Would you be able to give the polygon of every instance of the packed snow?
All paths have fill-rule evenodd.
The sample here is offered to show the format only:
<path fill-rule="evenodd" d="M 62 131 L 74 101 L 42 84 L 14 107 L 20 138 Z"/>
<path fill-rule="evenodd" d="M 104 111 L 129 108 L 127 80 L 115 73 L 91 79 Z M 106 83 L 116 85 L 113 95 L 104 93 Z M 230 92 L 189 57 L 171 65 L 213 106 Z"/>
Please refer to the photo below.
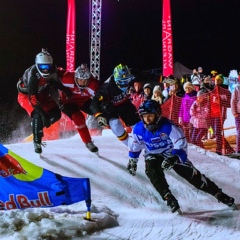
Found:
<path fill-rule="evenodd" d="M 166 177 L 170 185 L 171 190 L 178 200 L 183 214 L 182 216 L 172 212 L 156 191 L 145 174 L 144 159 L 140 157 L 136 176 L 131 176 L 126 169 L 128 158 L 128 149 L 112 134 L 111 130 L 104 130 L 102 136 L 93 137 L 94 142 L 99 148 L 100 157 L 87 150 L 78 135 L 68 139 L 48 141 L 41 157 L 33 152 L 33 143 L 23 143 L 4 145 L 12 151 L 37 165 L 59 174 L 71 177 L 86 177 L 90 178 L 92 197 L 91 217 L 92 221 L 85 220 L 86 212 L 86 206 L 84 201 L 72 205 L 49 208 L 39 208 L 22 210 L 0 211 L 0 240 L 37 240 L 41 239 L 62 240 L 90 239 L 97 240 L 125 240 L 182 239 L 186 240 L 199 239 L 212 239 L 216 240 L 240 239 L 240 211 L 234 210 L 219 202 L 212 196 L 196 189 L 180 177 L 172 170 L 166 172 Z M 228 194 L 233 197 L 240 210 L 240 161 L 236 159 L 232 159 L 209 152 L 189 144 L 189 158 L 200 171 L 209 177 Z"/>

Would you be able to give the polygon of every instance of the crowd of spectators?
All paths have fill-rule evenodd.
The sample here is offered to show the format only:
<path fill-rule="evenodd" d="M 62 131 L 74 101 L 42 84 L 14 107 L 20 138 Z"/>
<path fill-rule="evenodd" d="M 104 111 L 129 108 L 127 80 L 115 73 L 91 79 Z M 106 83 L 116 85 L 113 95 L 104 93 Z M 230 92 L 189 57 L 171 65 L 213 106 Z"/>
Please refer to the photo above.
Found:
<path fill-rule="evenodd" d="M 129 91 L 129 96 L 133 103 L 137 108 L 144 101 L 148 99 L 152 99 L 156 101 L 160 104 L 163 104 L 174 96 L 174 100 L 173 109 L 171 109 L 174 113 L 171 119 L 182 128 L 188 142 L 204 148 L 203 142 L 208 136 L 209 128 L 213 131 L 211 138 L 216 140 L 216 153 L 220 155 L 224 153 L 232 154 L 236 151 L 231 147 L 226 138 L 224 138 L 223 129 L 224 122 L 227 117 L 227 108 L 230 108 L 234 101 L 238 103 L 238 95 L 235 93 L 235 100 L 231 102 L 231 93 L 228 89 L 228 85 L 225 84 L 225 79 L 223 75 L 218 73 L 216 70 L 212 70 L 210 74 L 205 74 L 202 67 L 198 67 L 197 69 L 193 69 L 193 72 L 189 79 L 178 79 L 171 76 L 163 78 L 162 82 L 157 83 L 157 85 L 152 86 L 150 82 L 144 84 L 138 79 L 136 79 Z M 240 139 L 237 135 L 238 142 L 236 152 L 240 152 Z M 237 108 L 235 108 L 235 116 L 240 119 L 240 106 L 238 111 L 236 114 Z M 240 120 L 235 122 L 238 130 L 240 133 Z M 240 88 L 239 90 L 239 101 L 240 99 Z"/>

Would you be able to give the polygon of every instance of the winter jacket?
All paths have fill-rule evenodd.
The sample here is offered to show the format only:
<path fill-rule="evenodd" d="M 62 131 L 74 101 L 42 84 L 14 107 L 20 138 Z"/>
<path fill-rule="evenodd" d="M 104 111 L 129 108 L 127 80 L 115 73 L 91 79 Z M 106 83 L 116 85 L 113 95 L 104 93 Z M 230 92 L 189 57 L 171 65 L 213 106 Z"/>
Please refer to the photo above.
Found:
<path fill-rule="evenodd" d="M 152 99 L 153 100 L 157 101 L 160 105 L 161 104 L 163 103 L 163 98 L 161 88 L 159 85 L 156 85 L 153 90 Z M 159 95 L 158 96 L 154 96 L 154 93 L 159 93 Z"/>
<path fill-rule="evenodd" d="M 129 95 L 129 97 L 131 101 L 136 108 L 137 110 L 142 103 L 143 103 L 144 99 L 144 95 L 143 91 L 137 92 L 134 91 L 134 92 Z"/>
<path fill-rule="evenodd" d="M 216 85 L 214 89 L 210 95 L 210 117 L 215 118 L 223 117 L 223 122 L 225 120 L 227 116 L 226 117 L 227 108 L 230 108 L 231 106 L 231 92 L 227 89 L 223 87 L 221 86 L 223 85 Z"/>
<path fill-rule="evenodd" d="M 113 77 L 111 77 L 111 78 L 104 82 L 104 83 L 93 98 L 90 108 L 96 118 L 98 115 L 103 114 L 108 120 L 114 118 L 118 118 L 120 117 L 122 119 L 126 126 L 132 126 L 136 124 L 136 123 L 140 121 L 140 119 L 137 113 L 137 109 L 136 108 L 130 100 L 128 96 L 127 92 L 121 90 L 116 84 Z"/>
<path fill-rule="evenodd" d="M 190 109 L 190 113 L 191 117 L 190 121 L 193 125 L 193 127 L 198 128 L 208 128 L 207 122 L 207 118 L 209 113 L 209 106 L 206 104 L 202 102 L 201 103 L 196 101 L 194 101 Z"/>
<path fill-rule="evenodd" d="M 233 93 L 232 91 L 231 102 L 231 109 L 232 113 L 234 116 L 238 114 L 240 114 L 240 83 L 238 83 L 235 87 Z"/>
<path fill-rule="evenodd" d="M 81 89 L 76 85 L 75 80 L 75 76 L 74 72 L 67 72 L 62 76 L 61 80 L 63 85 L 71 90 L 72 94 L 71 98 L 68 98 L 65 93 L 61 92 L 60 97 L 62 105 L 63 104 L 75 103 L 76 104 L 80 107 L 87 101 L 92 98 L 96 93 L 99 87 L 99 81 L 97 80 L 92 76 L 91 77 L 89 80 L 87 87 L 86 87 L 83 89 Z"/>
<path fill-rule="evenodd" d="M 196 91 L 192 91 L 189 93 L 185 93 L 184 97 L 182 99 L 181 105 L 179 113 L 179 118 L 181 118 L 183 123 L 189 123 L 190 121 L 191 116 L 190 113 L 190 109 L 193 103 L 196 99 L 196 95 L 197 93 Z"/>
<path fill-rule="evenodd" d="M 132 138 L 129 138 L 128 144 L 129 150 L 129 158 L 139 158 L 140 154 L 143 149 L 145 150 L 145 156 L 149 154 L 162 154 L 160 153 L 178 155 L 182 162 L 187 162 L 187 148 L 188 144 L 184 135 L 183 131 L 172 122 L 166 118 L 162 117 L 159 122 L 158 128 L 153 132 L 146 129 L 142 121 L 136 124 L 133 129 L 132 134 Z"/>
<path fill-rule="evenodd" d="M 42 101 L 45 101 L 45 98 L 49 98 L 49 94 L 53 100 L 57 102 L 58 100 L 58 90 L 64 91 L 68 94 L 69 92 L 67 88 L 63 86 L 60 79 L 58 69 L 57 71 L 56 66 L 55 67 L 54 64 L 50 70 L 50 75 L 45 78 L 42 77 L 39 73 L 36 67 L 36 65 L 32 66 L 26 70 L 22 77 L 18 82 L 17 87 L 19 94 L 24 94 L 28 95 L 28 98 L 30 103 L 34 109 L 40 112 L 44 111 L 43 110 L 41 104 Z"/>

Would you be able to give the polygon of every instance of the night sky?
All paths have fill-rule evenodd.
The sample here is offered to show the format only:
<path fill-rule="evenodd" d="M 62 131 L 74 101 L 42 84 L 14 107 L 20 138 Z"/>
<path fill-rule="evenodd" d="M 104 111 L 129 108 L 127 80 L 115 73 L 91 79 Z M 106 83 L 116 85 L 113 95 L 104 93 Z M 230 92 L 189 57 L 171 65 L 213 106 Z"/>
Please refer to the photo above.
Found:
<path fill-rule="evenodd" d="M 232 68 L 240 71 L 240 0 L 171 0 L 173 34 L 174 62 L 179 62 L 191 69 L 201 66 L 208 75 L 214 69 L 227 76 Z M 67 0 L 9 0 L 0 2 L 0 61 L 1 77 L 0 100 L 2 101 L 5 93 L 16 93 L 16 83 L 26 69 L 34 63 L 36 54 L 40 52 L 42 47 L 47 47 L 53 58 L 56 65 L 66 67 L 65 48 L 67 5 Z M 162 67 L 161 23 L 162 19 L 162 1 L 158 0 L 102 0 L 101 73 L 101 79 L 106 79 L 112 72 L 114 67 L 120 63 L 125 63 L 132 68 L 144 70 Z M 77 39 L 76 66 L 83 62 L 89 63 L 90 43 L 89 10 L 89 0 L 76 0 L 77 26 Z"/>

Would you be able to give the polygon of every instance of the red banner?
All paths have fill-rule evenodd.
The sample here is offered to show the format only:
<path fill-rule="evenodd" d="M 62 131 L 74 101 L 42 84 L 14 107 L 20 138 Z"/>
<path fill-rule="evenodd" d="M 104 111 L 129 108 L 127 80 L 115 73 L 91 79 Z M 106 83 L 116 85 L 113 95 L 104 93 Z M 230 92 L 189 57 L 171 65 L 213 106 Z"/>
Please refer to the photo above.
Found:
<path fill-rule="evenodd" d="M 163 0 L 163 7 L 162 26 L 162 44 L 163 64 L 163 76 L 175 75 L 173 73 L 173 49 L 172 32 L 171 13 L 170 0 Z"/>
<path fill-rule="evenodd" d="M 75 25 L 76 20 L 75 5 L 75 0 L 68 0 L 68 13 L 67 20 L 66 39 L 66 70 L 72 72 L 75 70 L 75 46 L 76 40 L 75 42 L 76 23 Z"/>

